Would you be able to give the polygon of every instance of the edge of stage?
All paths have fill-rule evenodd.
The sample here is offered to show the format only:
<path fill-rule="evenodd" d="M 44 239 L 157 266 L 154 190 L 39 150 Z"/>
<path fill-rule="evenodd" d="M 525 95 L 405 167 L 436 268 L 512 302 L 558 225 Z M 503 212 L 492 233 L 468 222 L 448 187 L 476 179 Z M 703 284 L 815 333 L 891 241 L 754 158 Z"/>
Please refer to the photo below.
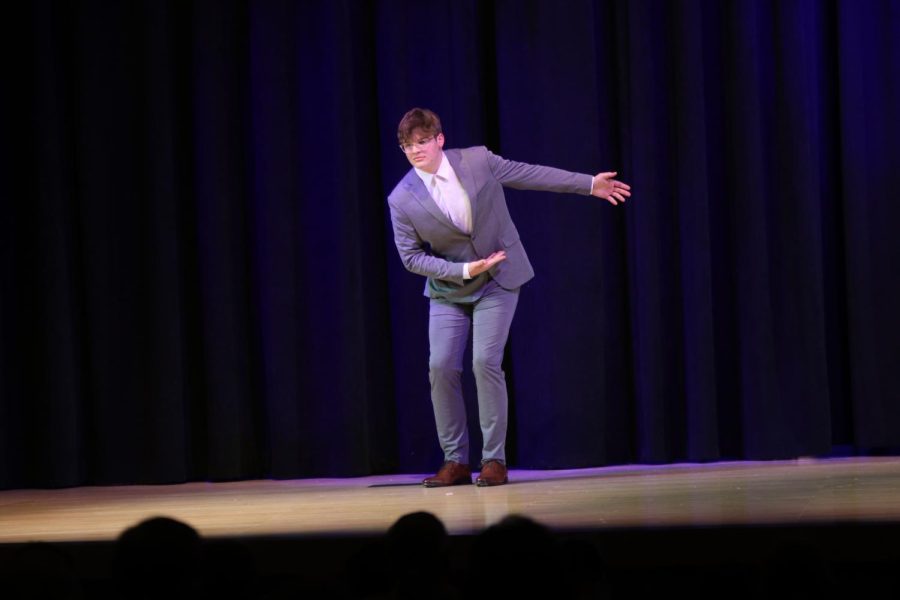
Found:
<path fill-rule="evenodd" d="M 207 539 L 240 540 L 253 554 L 259 576 L 300 578 L 312 587 L 338 578 L 345 561 L 381 536 L 401 515 L 421 510 L 433 513 L 443 521 L 451 535 L 451 552 L 458 557 L 465 555 L 475 535 L 510 514 L 529 516 L 566 538 L 587 538 L 597 545 L 608 569 L 625 577 L 652 571 L 750 567 L 782 547 L 799 544 L 814 550 L 832 566 L 865 570 L 867 586 L 891 574 L 900 560 L 900 484 L 900 457 L 857 457 L 759 462 L 731 462 L 653 466 L 636 465 L 559 471 L 510 471 L 510 484 L 493 488 L 466 486 L 427 489 L 418 484 L 423 475 L 394 475 L 341 479 L 273 480 L 145 486 L 89 487 L 48 490 L 11 490 L 0 492 L 0 564 L 4 564 L 28 541 L 50 541 L 68 552 L 80 577 L 90 580 L 108 579 L 114 540 L 123 529 L 152 516 L 169 516 L 191 524 Z"/>

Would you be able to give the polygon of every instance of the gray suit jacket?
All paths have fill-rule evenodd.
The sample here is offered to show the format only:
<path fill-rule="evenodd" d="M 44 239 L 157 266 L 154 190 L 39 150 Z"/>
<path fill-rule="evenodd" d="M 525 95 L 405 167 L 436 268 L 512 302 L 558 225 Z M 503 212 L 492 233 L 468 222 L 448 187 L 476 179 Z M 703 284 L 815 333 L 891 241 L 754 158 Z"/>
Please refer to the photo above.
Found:
<path fill-rule="evenodd" d="M 532 278 L 534 273 L 507 208 L 502 186 L 523 189 L 574 193 L 590 195 L 592 176 L 538 165 L 534 165 L 506 160 L 481 147 L 445 150 L 445 154 L 470 198 L 472 213 L 472 234 L 467 234 L 458 229 L 439 208 L 414 170 L 410 170 L 388 196 L 396 246 L 404 266 L 410 271 L 427 277 L 425 296 L 456 301 L 473 301 L 480 297 L 480 291 L 489 274 L 504 289 L 515 289 Z M 463 280 L 463 264 L 483 258 L 498 250 L 505 250 L 507 257 L 488 272 L 469 280 Z"/>

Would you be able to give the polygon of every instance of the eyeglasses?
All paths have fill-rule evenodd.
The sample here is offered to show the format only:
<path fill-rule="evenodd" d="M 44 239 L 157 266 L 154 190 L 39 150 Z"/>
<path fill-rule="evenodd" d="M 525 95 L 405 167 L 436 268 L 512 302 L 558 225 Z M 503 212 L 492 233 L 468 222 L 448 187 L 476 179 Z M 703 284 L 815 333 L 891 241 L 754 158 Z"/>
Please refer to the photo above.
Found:
<path fill-rule="evenodd" d="M 426 148 L 430 142 L 434 140 L 437 136 L 431 136 L 412 143 L 400 144 L 399 147 L 404 154 L 408 154 L 416 150 L 422 150 Z"/>

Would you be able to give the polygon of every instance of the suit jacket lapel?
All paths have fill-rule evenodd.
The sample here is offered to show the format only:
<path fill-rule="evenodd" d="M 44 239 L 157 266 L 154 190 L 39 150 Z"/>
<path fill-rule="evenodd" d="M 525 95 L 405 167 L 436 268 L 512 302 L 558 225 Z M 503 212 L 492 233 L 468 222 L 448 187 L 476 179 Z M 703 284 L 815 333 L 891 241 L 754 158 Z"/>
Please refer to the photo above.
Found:
<path fill-rule="evenodd" d="M 457 149 L 445 150 L 445 154 L 458 177 L 469 198 L 472 216 L 472 228 L 474 232 L 476 227 L 477 201 L 475 181 L 472 174 L 472 170 L 463 156 L 461 151 Z"/>
<path fill-rule="evenodd" d="M 415 171 L 411 169 L 405 178 L 406 182 L 406 188 L 417 201 L 431 214 L 440 222 L 456 230 L 456 227 L 438 206 Z"/>

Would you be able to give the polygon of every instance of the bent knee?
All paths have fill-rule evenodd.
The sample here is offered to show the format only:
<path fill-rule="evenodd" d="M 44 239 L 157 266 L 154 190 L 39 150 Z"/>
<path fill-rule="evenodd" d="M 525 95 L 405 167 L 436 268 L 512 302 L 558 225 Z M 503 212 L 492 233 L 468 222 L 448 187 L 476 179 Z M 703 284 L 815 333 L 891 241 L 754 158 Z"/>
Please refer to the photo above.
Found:
<path fill-rule="evenodd" d="M 477 355 L 473 357 L 473 371 L 476 375 L 492 373 L 502 373 L 502 356 Z"/>
<path fill-rule="evenodd" d="M 429 372 L 433 378 L 434 377 L 458 376 L 461 372 L 461 365 L 455 364 L 453 360 L 439 357 L 432 357 L 429 362 Z"/>

